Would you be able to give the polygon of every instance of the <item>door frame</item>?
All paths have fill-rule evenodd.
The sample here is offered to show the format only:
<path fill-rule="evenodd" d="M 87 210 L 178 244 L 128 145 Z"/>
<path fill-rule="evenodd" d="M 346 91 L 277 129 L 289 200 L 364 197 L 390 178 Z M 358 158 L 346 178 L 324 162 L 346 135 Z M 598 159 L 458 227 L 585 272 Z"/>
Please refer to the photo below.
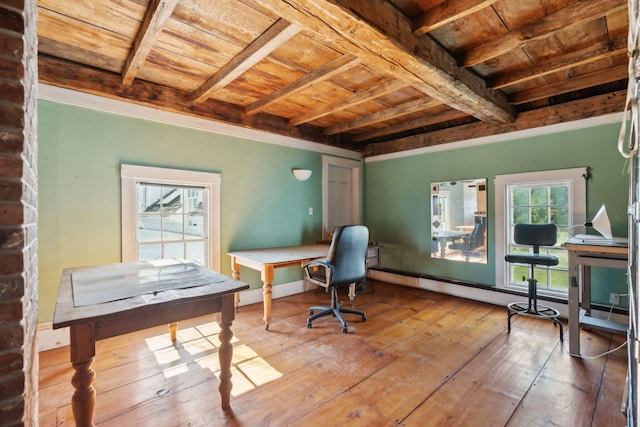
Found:
<path fill-rule="evenodd" d="M 353 224 L 361 224 L 361 161 L 323 155 L 322 160 L 322 222 L 323 236 L 327 236 L 332 230 L 328 230 L 329 202 L 329 166 L 336 166 L 351 169 L 352 199 L 351 204 Z"/>

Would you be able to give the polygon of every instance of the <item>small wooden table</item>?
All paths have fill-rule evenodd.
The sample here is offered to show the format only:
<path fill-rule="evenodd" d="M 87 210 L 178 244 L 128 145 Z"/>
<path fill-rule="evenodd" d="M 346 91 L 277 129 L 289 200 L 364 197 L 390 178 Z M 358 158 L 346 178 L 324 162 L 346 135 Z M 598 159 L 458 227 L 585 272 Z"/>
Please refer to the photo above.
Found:
<path fill-rule="evenodd" d="M 590 317 L 591 302 L 590 291 L 591 284 L 590 279 L 590 266 L 626 269 L 628 265 L 628 247 L 613 241 L 608 241 L 604 239 L 584 240 L 577 238 L 571 238 L 562 245 L 568 250 L 569 287 L 568 300 L 569 351 L 571 355 L 580 355 L 580 330 L 581 326 L 588 328 L 597 329 L 612 333 L 626 334 L 627 325 L 623 325 L 607 320 Z"/>
<path fill-rule="evenodd" d="M 466 231 L 450 230 L 443 230 L 439 231 L 432 232 L 432 238 L 437 240 L 439 244 L 440 248 L 440 258 L 445 258 L 446 247 L 448 241 L 454 241 L 471 235 L 471 232 Z"/>
<path fill-rule="evenodd" d="M 327 244 L 310 244 L 305 245 L 237 251 L 227 252 L 231 259 L 231 267 L 233 272 L 233 276 L 236 280 L 240 278 L 240 266 L 245 266 L 260 272 L 263 285 L 263 296 L 265 329 L 269 328 L 271 316 L 272 286 L 275 268 L 286 267 L 298 265 L 302 266 L 307 262 L 311 260 L 327 256 L 329 248 Z M 240 297 L 236 295 L 235 305 L 238 306 Z"/>
<path fill-rule="evenodd" d="M 107 338 L 163 324 L 172 324 L 172 339 L 175 339 L 175 328 L 178 321 L 211 313 L 219 313 L 220 335 L 221 345 L 219 351 L 221 408 L 226 412 L 230 410 L 231 374 L 230 368 L 233 348 L 230 342 L 233 335 L 230 328 L 234 317 L 234 293 L 249 288 L 246 284 L 190 262 L 174 260 L 160 260 L 156 262 L 144 262 L 122 263 L 99 266 L 65 269 L 62 274 L 53 322 L 53 329 L 70 327 L 70 358 L 75 371 L 71 381 L 75 389 L 72 399 L 72 407 L 76 426 L 93 426 L 93 412 L 96 392 L 93 386 L 95 375 L 93 368 L 96 340 Z"/>

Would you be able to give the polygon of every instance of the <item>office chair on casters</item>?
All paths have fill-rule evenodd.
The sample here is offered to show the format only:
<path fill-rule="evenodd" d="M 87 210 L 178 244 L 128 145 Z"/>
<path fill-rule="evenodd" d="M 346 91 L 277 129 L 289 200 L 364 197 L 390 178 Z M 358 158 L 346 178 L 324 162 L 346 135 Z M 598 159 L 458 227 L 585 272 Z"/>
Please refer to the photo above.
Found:
<path fill-rule="evenodd" d="M 365 226 L 357 225 L 341 226 L 335 230 L 326 259 L 312 261 L 303 266 L 307 280 L 329 289 L 331 296 L 331 306 L 313 306 L 309 308 L 309 317 L 307 321 L 307 327 L 311 329 L 313 321 L 323 316 L 331 314 L 339 319 L 342 325 L 342 333 L 348 333 L 347 324 L 342 313 L 356 314 L 362 316 L 362 322 L 366 321 L 366 314 L 362 311 L 345 307 L 338 302 L 338 289 L 351 286 L 366 279 L 366 258 L 369 236 L 368 230 Z"/>
<path fill-rule="evenodd" d="M 543 305 L 537 303 L 537 281 L 534 276 L 534 270 L 537 265 L 553 266 L 558 264 L 558 258 L 551 255 L 540 254 L 539 251 L 540 246 L 551 246 L 555 244 L 557 239 L 557 228 L 555 224 L 516 224 L 514 230 L 514 242 L 518 244 L 527 245 L 533 247 L 533 253 L 513 253 L 505 255 L 505 261 L 512 263 L 527 264 L 530 266 L 530 276 L 528 279 L 528 302 L 516 302 L 508 304 L 508 331 L 511 332 L 511 318 L 515 315 L 523 315 L 548 319 L 552 321 L 559 326 L 560 340 L 563 341 L 563 326 L 559 319 L 559 312 L 553 308 Z"/>
<path fill-rule="evenodd" d="M 477 222 L 476 223 L 472 232 L 469 236 L 464 237 L 459 241 L 449 244 L 449 249 L 460 250 L 464 255 L 467 262 L 471 252 L 485 245 L 485 240 L 486 224 L 484 220 Z"/>

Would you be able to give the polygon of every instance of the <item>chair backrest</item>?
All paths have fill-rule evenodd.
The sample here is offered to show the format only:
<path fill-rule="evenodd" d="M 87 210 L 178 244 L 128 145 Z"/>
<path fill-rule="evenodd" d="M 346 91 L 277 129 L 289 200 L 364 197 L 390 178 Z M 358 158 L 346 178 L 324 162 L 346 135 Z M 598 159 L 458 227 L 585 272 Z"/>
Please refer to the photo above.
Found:
<path fill-rule="evenodd" d="M 469 239 L 469 245 L 471 249 L 478 248 L 484 244 L 485 238 L 486 224 L 483 222 L 476 223 Z"/>
<path fill-rule="evenodd" d="M 331 284 L 335 286 L 347 285 L 362 280 L 366 279 L 366 260 L 369 238 L 369 232 L 367 227 L 360 225 L 349 225 L 339 227 L 335 230 L 327 258 L 327 262 L 333 265 L 332 280 Z"/>
<path fill-rule="evenodd" d="M 555 224 L 548 223 L 544 224 L 516 224 L 514 227 L 514 243 L 533 246 L 534 253 L 539 253 L 539 246 L 554 246 L 557 240 L 557 228 Z"/>

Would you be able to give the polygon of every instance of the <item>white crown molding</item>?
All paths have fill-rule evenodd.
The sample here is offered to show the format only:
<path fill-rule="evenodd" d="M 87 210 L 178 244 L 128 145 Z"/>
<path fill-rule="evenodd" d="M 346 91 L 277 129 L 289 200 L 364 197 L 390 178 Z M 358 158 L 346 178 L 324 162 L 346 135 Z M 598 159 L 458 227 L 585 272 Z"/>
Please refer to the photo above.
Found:
<path fill-rule="evenodd" d="M 394 159 L 414 156 L 416 155 L 444 151 L 448 151 L 458 149 L 495 143 L 500 142 L 544 135 L 614 123 L 621 123 L 625 114 L 620 112 L 579 120 L 506 133 L 470 139 L 439 145 L 420 148 L 364 158 L 366 163 Z"/>
<path fill-rule="evenodd" d="M 123 101 L 40 83 L 38 87 L 38 98 L 44 100 L 107 112 L 119 115 L 160 122 L 200 130 L 263 142 L 294 148 L 302 149 L 325 154 L 359 160 L 362 156 L 359 152 L 326 145 L 295 138 L 269 133 L 264 131 L 256 130 L 167 111 Z"/>

